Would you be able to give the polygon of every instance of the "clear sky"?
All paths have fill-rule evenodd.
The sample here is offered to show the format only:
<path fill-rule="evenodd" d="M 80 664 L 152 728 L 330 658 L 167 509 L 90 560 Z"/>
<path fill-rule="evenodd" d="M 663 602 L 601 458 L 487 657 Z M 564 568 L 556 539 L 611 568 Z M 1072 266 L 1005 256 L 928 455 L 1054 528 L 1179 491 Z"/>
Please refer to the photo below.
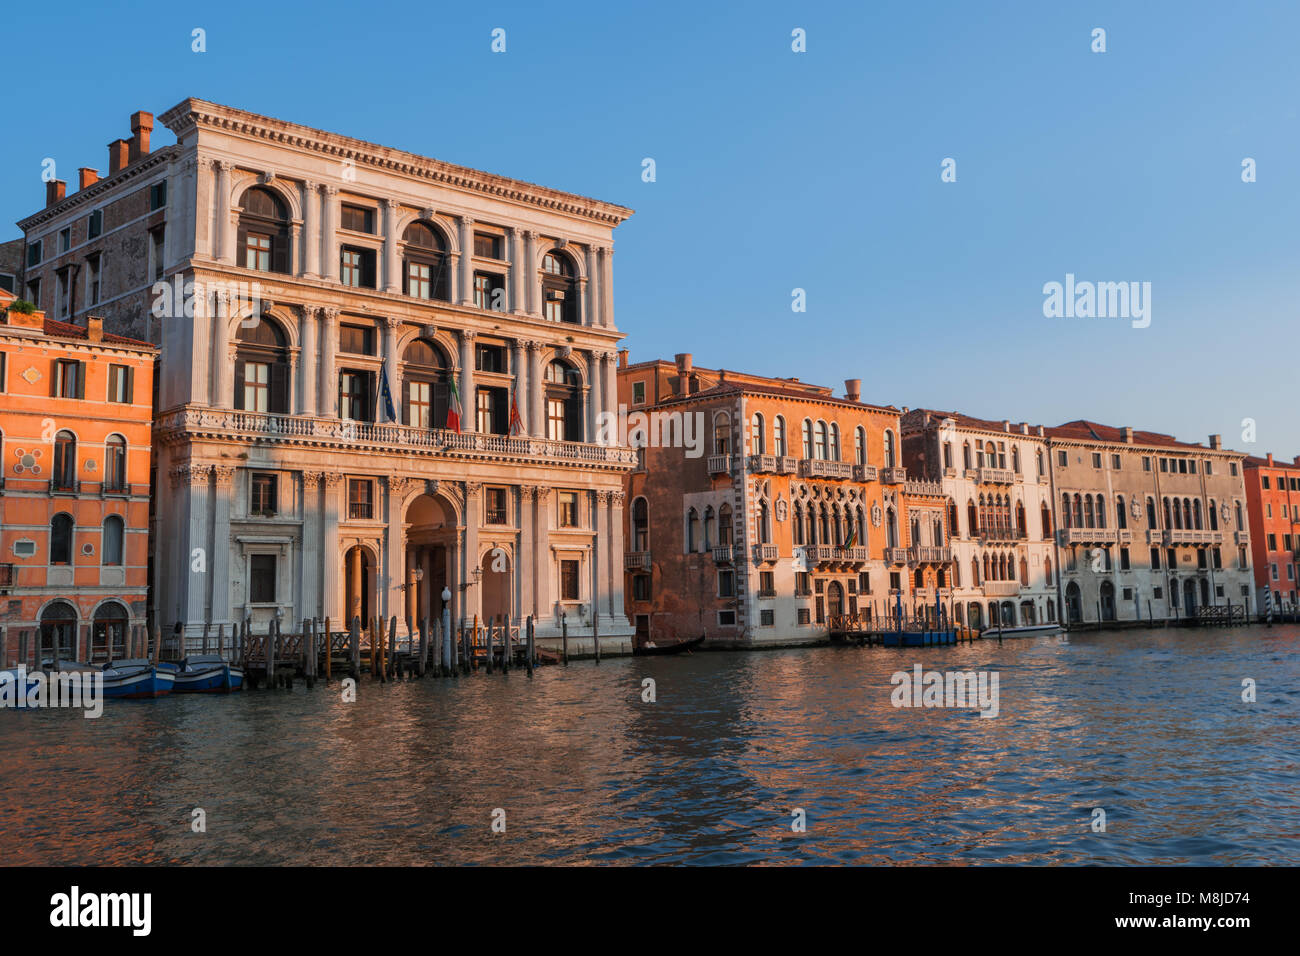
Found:
<path fill-rule="evenodd" d="M 842 389 L 843 378 L 861 377 L 864 400 L 1049 424 L 1080 418 L 1163 431 L 1197 442 L 1218 431 L 1228 445 L 1253 454 L 1300 455 L 1294 345 L 1300 145 L 1297 130 L 1299 3 L 673 3 L 322 3 L 230 2 L 186 10 L 171 1 L 119 4 L 12 4 L 6 9 L 10 104 L 6 148 L 0 152 L 0 220 L 10 224 L 42 205 L 41 160 L 51 156 L 73 189 L 78 165 L 106 166 L 107 142 L 125 135 L 132 110 L 160 112 L 191 95 L 629 206 L 637 213 L 615 232 L 616 317 L 634 361 L 692 351 L 699 365 L 798 377 Z M 1151 326 L 1139 330 L 1127 319 L 1045 318 L 1043 286 L 1070 274 L 1093 282 L 1151 282 Z M 191 53 L 191 29 L 206 30 L 207 53 Z M 491 30 L 506 30 L 506 53 L 491 52 Z M 792 29 L 806 30 L 807 52 L 791 52 Z M 792 289 L 806 290 L 807 312 L 791 312 Z M 956 160 L 956 183 L 941 182 L 941 161 Z M 1242 183 L 1244 158 L 1257 161 L 1257 182 Z M 1257 422 L 1257 443 L 1242 441 L 1242 419 Z M 1106 29 L 1106 53 L 1091 52 L 1095 27 Z M 643 158 L 656 160 L 657 181 L 642 182 Z"/>

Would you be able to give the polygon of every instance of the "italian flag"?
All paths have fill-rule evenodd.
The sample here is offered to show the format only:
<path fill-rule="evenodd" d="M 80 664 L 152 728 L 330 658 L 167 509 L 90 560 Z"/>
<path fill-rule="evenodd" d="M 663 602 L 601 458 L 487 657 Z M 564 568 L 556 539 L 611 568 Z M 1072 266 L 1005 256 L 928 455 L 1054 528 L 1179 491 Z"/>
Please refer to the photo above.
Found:
<path fill-rule="evenodd" d="M 446 425 L 447 429 L 460 433 L 461 429 L 462 406 L 454 375 L 449 377 L 451 393 Z"/>

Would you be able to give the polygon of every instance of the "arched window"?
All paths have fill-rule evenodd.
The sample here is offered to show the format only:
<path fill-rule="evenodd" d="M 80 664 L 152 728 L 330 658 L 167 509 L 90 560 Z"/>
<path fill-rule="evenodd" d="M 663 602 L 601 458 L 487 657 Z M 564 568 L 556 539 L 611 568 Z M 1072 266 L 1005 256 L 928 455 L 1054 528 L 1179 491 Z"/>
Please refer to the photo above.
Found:
<path fill-rule="evenodd" d="M 802 426 L 802 441 L 804 450 L 803 457 L 810 460 L 814 458 L 813 427 L 810 420 L 804 419 Z"/>
<path fill-rule="evenodd" d="M 834 461 L 841 461 L 840 429 L 837 423 L 831 423 L 830 428 L 830 437 L 828 449 L 828 459 Z"/>
<path fill-rule="evenodd" d="M 694 553 L 696 549 L 697 536 L 699 519 L 696 509 L 692 507 L 688 510 L 686 528 L 686 553 Z"/>
<path fill-rule="evenodd" d="M 1197 531 L 1202 529 L 1202 513 L 1200 499 L 1193 500 L 1193 519 L 1194 527 Z"/>
<path fill-rule="evenodd" d="M 575 324 L 579 322 L 577 285 L 574 267 L 567 254 L 553 249 L 544 256 L 542 266 L 542 290 L 545 318 L 550 321 Z"/>
<path fill-rule="evenodd" d="M 1242 506 L 1240 501 L 1235 501 L 1235 510 L 1236 530 L 1240 531 L 1244 530 L 1243 515 Z"/>
<path fill-rule="evenodd" d="M 884 465 L 887 469 L 896 467 L 896 460 L 895 437 L 891 430 L 884 431 Z"/>
<path fill-rule="evenodd" d="M 942 547 L 944 544 L 943 523 L 941 518 L 935 517 L 932 524 L 932 544 L 937 547 Z"/>
<path fill-rule="evenodd" d="M 770 532 L 770 519 L 768 503 L 764 499 L 759 506 L 759 523 L 758 530 L 760 544 L 769 544 L 771 539 Z"/>
<path fill-rule="evenodd" d="M 403 370 L 402 421 L 417 428 L 438 429 L 446 428 L 450 402 L 450 365 L 441 348 L 428 340 L 417 338 L 408 344 L 402 355 Z"/>
<path fill-rule="evenodd" d="M 1020 455 L 1018 445 L 1013 444 L 1011 449 L 1012 455 L 1012 468 L 1018 475 L 1021 471 Z"/>
<path fill-rule="evenodd" d="M 119 515 L 109 515 L 104 522 L 101 547 L 101 561 L 104 566 L 119 566 L 123 564 L 124 539 L 124 521 Z"/>
<path fill-rule="evenodd" d="M 289 358 L 286 336 L 276 321 L 264 315 L 250 325 L 241 322 L 238 329 L 235 369 L 235 408 L 254 412 L 284 414 L 289 413 Z"/>
<path fill-rule="evenodd" d="M 109 491 L 125 491 L 127 487 L 127 447 L 125 437 L 115 434 L 109 436 L 105 443 L 104 480 L 104 490 Z"/>
<path fill-rule="evenodd" d="M 897 516 L 892 506 L 887 509 L 886 516 L 887 546 L 891 548 L 898 548 L 898 537 Z"/>
<path fill-rule="evenodd" d="M 1191 502 L 1189 498 L 1183 499 L 1183 515 L 1184 521 L 1183 525 L 1184 529 L 1190 530 L 1193 528 L 1192 517 Z"/>
<path fill-rule="evenodd" d="M 855 450 L 855 463 L 859 465 L 867 465 L 867 453 L 866 430 L 861 426 L 855 427 L 855 436 L 854 440 Z"/>
<path fill-rule="evenodd" d="M 72 564 L 74 527 L 72 517 L 66 513 L 58 513 L 51 519 L 50 528 L 49 560 L 52 565 L 57 565 Z"/>
<path fill-rule="evenodd" d="M 1146 500 L 1146 504 L 1147 524 L 1150 529 L 1156 529 L 1158 526 L 1155 501 L 1152 496 L 1148 496 Z"/>
<path fill-rule="evenodd" d="M 979 531 L 981 527 L 979 520 L 979 516 L 973 499 L 968 499 L 967 516 L 967 532 L 968 536 L 975 536 Z"/>
<path fill-rule="evenodd" d="M 984 467 L 993 468 L 997 467 L 997 454 L 996 447 L 992 441 L 985 443 Z"/>
<path fill-rule="evenodd" d="M 825 421 L 818 421 L 816 425 L 815 440 L 815 457 L 819 460 L 825 460 L 827 457 L 828 439 L 828 430 Z"/>
<path fill-rule="evenodd" d="M 796 503 L 793 510 L 792 534 L 794 545 L 801 546 L 805 544 L 804 513 L 803 507 L 801 503 Z"/>
<path fill-rule="evenodd" d="M 703 518 L 703 549 L 706 553 L 710 550 L 714 541 L 714 527 L 715 515 L 712 506 L 706 506 Z"/>
<path fill-rule="evenodd" d="M 1209 521 L 1209 530 L 1214 531 L 1218 531 L 1218 516 L 1215 502 L 1212 498 L 1208 504 L 1207 513 Z"/>
<path fill-rule="evenodd" d="M 1049 539 L 1052 534 L 1052 527 L 1050 510 L 1045 502 L 1041 505 L 1040 516 L 1043 539 Z"/>
<path fill-rule="evenodd" d="M 1027 530 L 1027 523 L 1026 514 L 1022 501 L 1016 502 L 1015 521 L 1015 530 L 1021 537 L 1026 536 Z"/>
<path fill-rule="evenodd" d="M 1046 585 L 1053 585 L 1052 572 L 1051 558 L 1045 558 L 1044 563 Z"/>
<path fill-rule="evenodd" d="M 963 468 L 969 471 L 972 467 L 971 448 L 969 442 L 965 442 L 963 445 Z"/>
<path fill-rule="evenodd" d="M 1089 495 L 1084 496 L 1083 506 L 1084 504 L 1084 526 L 1088 528 L 1092 528 L 1096 526 L 1095 522 L 1096 518 L 1094 512 L 1093 497 L 1090 493 Z"/>
<path fill-rule="evenodd" d="M 915 547 L 921 544 L 920 524 L 918 518 L 913 517 L 910 522 L 910 539 L 909 544 Z"/>
<path fill-rule="evenodd" d="M 731 416 L 724 412 L 716 413 L 713 419 L 714 443 L 714 455 L 729 455 L 731 451 Z"/>
<path fill-rule="evenodd" d="M 265 272 L 290 273 L 290 218 L 285 202 L 269 188 L 254 187 L 247 190 L 242 197 L 237 235 L 239 264 L 247 269 Z"/>
<path fill-rule="evenodd" d="M 788 456 L 787 440 L 786 433 L 786 424 L 783 416 L 777 416 L 774 421 L 774 455 L 784 457 Z"/>
<path fill-rule="evenodd" d="M 733 542 L 732 517 L 732 511 L 731 506 L 727 504 L 723 504 L 719 510 L 719 517 L 718 540 L 720 546 L 731 546 Z"/>
<path fill-rule="evenodd" d="M 755 412 L 751 418 L 751 423 L 750 427 L 751 435 L 751 449 L 753 454 L 766 454 L 766 440 L 764 424 L 764 419 L 761 413 Z"/>
<path fill-rule="evenodd" d="M 1036 452 L 1037 476 L 1041 477 L 1045 474 L 1044 467 L 1044 457 L 1041 449 Z"/>
<path fill-rule="evenodd" d="M 986 553 L 982 555 L 983 561 L 983 576 L 984 580 L 996 579 L 990 577 L 991 569 L 995 572 L 995 565 L 991 565 L 989 554 Z"/>
<path fill-rule="evenodd" d="M 858 532 L 856 546 L 863 547 L 867 547 L 867 527 L 865 510 L 859 505 L 856 512 L 857 528 Z"/>
<path fill-rule="evenodd" d="M 971 586 L 979 586 L 981 580 L 980 567 L 978 559 L 972 556 L 971 561 L 971 573 L 972 577 Z"/>
<path fill-rule="evenodd" d="M 559 358 L 548 363 L 545 373 L 545 384 L 547 419 L 547 436 L 552 440 L 579 442 L 583 440 L 583 402 L 580 373 Z"/>
<path fill-rule="evenodd" d="M 440 229 L 426 222 L 418 221 L 407 226 L 402 236 L 403 248 L 405 294 L 417 298 L 444 301 L 450 301 L 450 277 L 451 269 L 446 242 Z"/>
<path fill-rule="evenodd" d="M 1029 572 L 1027 560 L 1022 556 L 1019 563 L 1020 575 L 1020 583 L 1025 586 L 1028 586 L 1029 582 Z"/>
<path fill-rule="evenodd" d="M 1162 500 L 1164 516 L 1165 529 L 1173 529 L 1175 525 L 1172 516 L 1170 499 L 1166 496 Z"/>
<path fill-rule="evenodd" d="M 1083 514 L 1082 497 L 1077 492 L 1074 496 L 1074 519 L 1075 527 L 1083 528 L 1085 525 L 1083 519 Z M 1087 527 L 1091 527 L 1090 523 Z"/>
<path fill-rule="evenodd" d="M 1096 497 L 1097 519 L 1097 527 L 1102 528 L 1107 527 L 1106 520 L 1107 511 L 1106 502 L 1103 496 L 1099 494 Z"/>
<path fill-rule="evenodd" d="M 948 514 L 949 532 L 952 537 L 960 537 L 959 520 L 958 522 L 959 515 L 956 503 L 951 499 L 948 500 Z"/>
<path fill-rule="evenodd" d="M 71 431 L 61 430 L 55 436 L 55 452 L 52 478 L 55 489 L 65 489 L 74 490 L 76 486 L 77 442 Z"/>
<path fill-rule="evenodd" d="M 637 552 L 644 552 L 649 551 L 648 536 L 648 506 L 646 497 L 638 497 L 633 503 L 631 511 L 632 515 L 632 528 L 633 550 Z"/>
<path fill-rule="evenodd" d="M 95 611 L 93 621 L 93 641 L 96 646 L 102 646 L 115 660 L 126 655 L 126 635 L 129 618 L 126 610 L 118 602 L 110 602 L 103 605 Z"/>
<path fill-rule="evenodd" d="M 952 458 L 952 447 L 951 442 L 944 442 L 943 447 L 943 465 L 945 469 L 950 469 L 953 467 Z"/>

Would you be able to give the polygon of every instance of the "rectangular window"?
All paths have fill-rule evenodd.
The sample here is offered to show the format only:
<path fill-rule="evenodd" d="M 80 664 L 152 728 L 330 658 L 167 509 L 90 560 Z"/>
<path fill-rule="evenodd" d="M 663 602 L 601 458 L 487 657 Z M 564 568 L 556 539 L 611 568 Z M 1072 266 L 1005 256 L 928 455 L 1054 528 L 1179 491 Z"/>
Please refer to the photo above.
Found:
<path fill-rule="evenodd" d="M 560 562 L 561 601 L 576 601 L 580 599 L 580 593 L 579 560 L 565 559 Z"/>
<path fill-rule="evenodd" d="M 474 256 L 498 260 L 502 260 L 502 237 L 483 233 L 474 233 Z"/>
<path fill-rule="evenodd" d="M 165 244 L 165 228 L 159 228 L 151 231 L 150 236 L 151 241 L 150 252 L 153 261 L 151 273 L 154 281 L 161 279 L 165 270 L 164 252 Z"/>
<path fill-rule="evenodd" d="M 348 479 L 348 490 L 349 518 L 356 520 L 368 520 L 373 518 L 373 482 L 367 479 Z"/>
<path fill-rule="evenodd" d="M 276 556 L 268 554 L 255 554 L 250 556 L 249 570 L 250 574 L 249 589 L 249 602 L 256 604 L 268 604 L 276 602 Z"/>
<path fill-rule="evenodd" d="M 1235 477 L 1238 473 L 1238 464 L 1235 462 L 1231 462 L 1229 466 L 1230 470 L 1230 475 Z"/>
<path fill-rule="evenodd" d="M 89 238 L 95 238 L 101 235 L 103 227 L 103 214 L 102 210 L 95 210 L 89 214 L 87 234 Z"/>
<path fill-rule="evenodd" d="M 70 227 L 61 230 L 59 234 L 59 249 L 61 253 L 69 251 L 71 244 L 71 234 Z"/>
<path fill-rule="evenodd" d="M 728 598 L 734 596 L 734 572 L 730 570 L 722 570 L 718 572 L 718 597 Z"/>
<path fill-rule="evenodd" d="M 1151 472 L 1151 456 L 1143 456 L 1142 459 L 1143 472 Z"/>
<path fill-rule="evenodd" d="M 167 184 L 165 180 L 154 184 L 150 188 L 150 210 L 153 211 L 164 207 L 167 202 Z"/>
<path fill-rule="evenodd" d="M 376 288 L 375 251 L 350 247 L 344 247 L 341 252 L 341 283 L 345 286 L 357 288 Z"/>
<path fill-rule="evenodd" d="M 1151 548 L 1150 552 L 1151 570 L 1159 570 L 1160 566 L 1160 552 L 1158 548 Z"/>
<path fill-rule="evenodd" d="M 84 363 L 80 361 L 63 359 L 56 361 L 55 368 L 54 397 L 84 399 Z"/>
<path fill-rule="evenodd" d="M 1168 466 L 1170 461 L 1166 458 L 1162 457 L 1159 460 L 1160 471 L 1163 473 L 1167 473 L 1169 470 Z"/>
<path fill-rule="evenodd" d="M 428 382 L 414 381 L 407 381 L 407 423 L 412 426 L 420 428 L 428 428 L 435 427 L 431 424 L 432 418 L 432 384 Z"/>
<path fill-rule="evenodd" d="M 1197 470 L 1196 466 L 1197 464 L 1196 460 L 1188 460 L 1188 473 L 1195 474 Z"/>
<path fill-rule="evenodd" d="M 572 528 L 579 527 L 579 501 L 577 492 L 563 491 L 559 493 L 559 527 Z"/>
<path fill-rule="evenodd" d="M 735 610 L 718 611 L 718 622 L 720 626 L 734 626 L 736 622 Z"/>
<path fill-rule="evenodd" d="M 506 311 L 504 278 L 497 274 L 476 272 L 474 276 L 474 304 L 481 309 L 497 311 Z"/>
<path fill-rule="evenodd" d="M 5 273 L 0 273 L 0 289 L 12 293 L 16 294 L 16 278 L 13 274 Z"/>
<path fill-rule="evenodd" d="M 1178 459 L 1177 463 L 1178 467 L 1178 473 L 1183 474 L 1187 474 L 1187 459 Z"/>
<path fill-rule="evenodd" d="M 1277 551 L 1277 538 L 1275 533 L 1267 533 L 1267 546 L 1269 551 Z"/>
<path fill-rule="evenodd" d="M 27 267 L 33 267 L 39 264 L 42 258 L 43 240 L 37 240 L 28 245 L 27 250 Z"/>
<path fill-rule="evenodd" d="M 760 612 L 760 626 L 774 626 L 774 610 L 770 609 L 762 609 Z"/>
<path fill-rule="evenodd" d="M 69 313 L 70 304 L 69 287 L 69 273 L 66 269 L 58 273 L 56 277 L 56 299 L 58 316 L 65 319 Z"/>
<path fill-rule="evenodd" d="M 246 362 L 244 368 L 244 401 L 243 408 L 248 411 L 266 413 L 269 408 L 269 382 L 270 366 L 266 363 Z"/>
<path fill-rule="evenodd" d="M 1064 451 L 1058 451 L 1058 465 L 1061 467 L 1066 467 L 1068 463 L 1067 453 Z"/>
<path fill-rule="evenodd" d="M 641 405 L 645 404 L 646 398 L 646 383 L 642 381 L 632 383 L 632 401 L 633 405 Z"/>
<path fill-rule="evenodd" d="M 1153 587 L 1153 598 L 1157 600 L 1163 599 L 1163 587 L 1159 586 Z"/>
<path fill-rule="evenodd" d="M 633 599 L 637 601 L 647 601 L 651 600 L 651 576 L 644 574 L 638 574 L 633 576 L 632 581 Z"/>
<path fill-rule="evenodd" d="M 1205 460 L 1204 463 L 1204 473 L 1207 475 L 1213 475 L 1213 462 L 1210 460 Z"/>
<path fill-rule="evenodd" d="M 87 259 L 87 305 L 97 305 L 100 300 L 100 257 L 96 255 Z"/>
<path fill-rule="evenodd" d="M 809 572 L 796 572 L 795 577 L 795 590 L 796 596 L 806 596 L 811 595 L 812 589 Z"/>
<path fill-rule="evenodd" d="M 509 370 L 507 352 L 505 346 L 490 344 L 480 344 L 475 348 L 476 370 L 485 372 L 506 374 Z"/>
<path fill-rule="evenodd" d="M 347 230 L 374 235 L 374 210 L 360 206 L 345 204 L 341 208 L 341 228 Z"/>
<path fill-rule="evenodd" d="M 811 624 L 810 609 L 806 607 L 801 607 L 797 609 L 797 621 L 799 625 L 804 626 Z"/>
<path fill-rule="evenodd" d="M 1102 466 L 1102 457 L 1100 453 L 1092 453 L 1092 463 L 1094 468 L 1100 469 Z"/>
<path fill-rule="evenodd" d="M 430 265 L 418 262 L 407 262 L 407 294 L 414 297 L 428 299 L 432 297 L 432 273 Z"/>
<path fill-rule="evenodd" d="M 506 435 L 508 430 L 508 391 L 502 388 L 478 387 L 476 403 L 477 411 L 477 430 L 483 434 Z"/>
<path fill-rule="evenodd" d="M 490 525 L 507 525 L 507 493 L 505 488 L 486 488 L 485 496 L 486 523 Z"/>
<path fill-rule="evenodd" d="M 340 351 L 353 354 L 374 355 L 374 340 L 375 328 L 341 323 L 339 345 Z"/>
<path fill-rule="evenodd" d="M 372 421 L 371 404 L 373 389 L 371 383 L 373 373 L 357 370 L 345 369 L 340 371 L 339 402 L 339 414 L 342 419 L 358 421 Z"/>
<path fill-rule="evenodd" d="M 245 268 L 260 271 L 270 271 L 271 265 L 272 236 L 250 232 L 246 234 L 245 249 Z"/>
<path fill-rule="evenodd" d="M 133 398 L 133 371 L 130 367 L 121 365 L 110 365 L 108 372 L 108 386 L 107 401 L 111 403 L 124 404 L 132 404 Z"/>
<path fill-rule="evenodd" d="M 759 596 L 775 596 L 774 572 L 770 571 L 760 571 Z"/>
<path fill-rule="evenodd" d="M 276 499 L 277 483 L 277 476 L 269 474 L 254 474 L 251 479 L 250 492 L 250 514 L 268 516 L 276 514 L 277 509 Z"/>

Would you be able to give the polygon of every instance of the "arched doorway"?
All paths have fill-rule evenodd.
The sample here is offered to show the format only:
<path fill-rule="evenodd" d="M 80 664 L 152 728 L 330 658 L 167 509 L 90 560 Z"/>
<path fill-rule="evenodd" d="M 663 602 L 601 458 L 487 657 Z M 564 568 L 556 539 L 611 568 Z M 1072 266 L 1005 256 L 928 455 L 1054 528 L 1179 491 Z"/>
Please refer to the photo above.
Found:
<path fill-rule="evenodd" d="M 421 620 L 427 615 L 431 621 L 440 621 L 444 608 L 443 591 L 447 590 L 454 596 L 458 591 L 458 582 L 455 578 L 458 523 L 455 511 L 451 504 L 440 496 L 424 493 L 414 498 L 407 507 L 404 521 L 406 565 L 406 612 L 413 622 Z"/>
<path fill-rule="evenodd" d="M 1200 602 L 1202 606 L 1207 606 L 1211 604 L 1209 585 L 1208 578 L 1202 577 L 1200 580 Z"/>
<path fill-rule="evenodd" d="M 481 562 L 482 610 L 485 622 L 504 620 L 508 623 L 513 619 L 512 578 L 509 554 L 503 548 L 492 548 L 484 554 Z"/>
<path fill-rule="evenodd" d="M 1068 620 L 1069 624 L 1076 624 L 1082 622 L 1082 614 L 1080 590 L 1076 582 L 1070 582 L 1066 589 L 1065 595 Z"/>
<path fill-rule="evenodd" d="M 1115 591 L 1113 583 L 1109 581 L 1103 581 L 1100 587 L 1100 595 L 1101 617 L 1102 621 L 1113 621 L 1116 619 L 1115 596 Z"/>
<path fill-rule="evenodd" d="M 359 618 L 361 629 L 369 628 L 371 616 L 376 612 L 373 597 L 375 589 L 375 564 L 370 549 L 360 545 L 354 545 L 347 550 L 344 557 L 344 594 L 345 628 L 349 626 L 354 618 Z"/>
<path fill-rule="evenodd" d="M 101 606 L 95 611 L 93 620 L 92 657 L 104 656 L 110 659 L 116 660 L 126 655 L 126 639 L 129 616 L 121 604 L 111 602 Z"/>
<path fill-rule="evenodd" d="M 1010 601 L 1004 601 L 1001 605 L 1001 619 L 1003 626 L 1010 627 L 1016 626 L 1016 609 L 1014 603 Z"/>
<path fill-rule="evenodd" d="M 1188 578 L 1183 582 L 1184 602 L 1184 609 L 1186 616 L 1190 618 L 1196 616 L 1197 600 L 1195 579 Z"/>
<path fill-rule="evenodd" d="M 74 660 L 76 653 L 76 645 L 77 611 L 66 601 L 55 601 L 40 614 L 40 648 L 42 659 Z"/>
<path fill-rule="evenodd" d="M 842 587 L 838 582 L 832 581 L 827 585 L 827 603 L 829 619 L 833 622 L 842 617 L 844 604 Z"/>
<path fill-rule="evenodd" d="M 977 628 L 982 628 L 982 607 L 979 603 L 971 602 L 968 607 L 969 620 L 968 621 L 970 627 Z"/>
<path fill-rule="evenodd" d="M 1032 626 L 1037 623 L 1035 606 L 1032 600 L 1026 600 L 1021 602 L 1020 607 L 1022 623 L 1027 626 Z"/>

